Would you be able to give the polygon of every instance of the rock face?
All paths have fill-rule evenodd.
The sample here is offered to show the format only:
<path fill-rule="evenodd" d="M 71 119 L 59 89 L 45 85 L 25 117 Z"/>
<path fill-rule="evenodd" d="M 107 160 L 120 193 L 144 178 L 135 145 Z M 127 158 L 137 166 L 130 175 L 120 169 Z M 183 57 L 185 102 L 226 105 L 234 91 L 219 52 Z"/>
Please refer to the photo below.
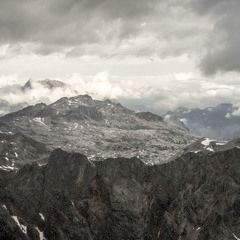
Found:
<path fill-rule="evenodd" d="M 185 126 L 171 121 L 166 121 L 160 116 L 147 112 L 143 112 L 137 113 L 124 107 L 120 103 L 115 103 L 109 100 L 101 101 L 92 99 L 89 95 L 81 95 L 71 98 L 62 98 L 50 105 L 42 104 L 31 106 L 17 112 L 9 114 L 1 118 L 0 121 L 11 128 L 15 128 L 25 136 L 46 146 L 47 149 L 53 150 L 59 147 L 69 152 L 73 151 L 82 153 L 93 160 L 99 160 L 110 157 L 132 157 L 136 156 L 151 164 L 164 161 L 171 157 L 180 150 L 187 144 L 192 142 L 196 139 L 191 136 Z M 34 160 L 39 160 L 37 155 Z"/>
<path fill-rule="evenodd" d="M 51 154 L 48 164 L 40 167 L 36 164 L 26 165 L 17 172 L 1 172 L 0 177 L 0 239 L 13 240 L 26 240 L 33 239 L 60 240 L 65 239 L 74 240 L 78 239 L 107 240 L 134 239 L 145 240 L 159 240 L 184 239 L 189 240 L 200 239 L 218 240 L 235 239 L 240 235 L 239 219 L 240 209 L 240 149 L 236 146 L 223 151 L 213 152 L 192 152 L 188 149 L 179 157 L 165 164 L 150 166 L 135 158 L 127 159 L 123 158 L 109 159 L 93 163 L 83 155 L 74 153 L 68 153 L 58 149 Z"/>
<path fill-rule="evenodd" d="M 40 164 L 46 162 L 48 158 L 50 152 L 46 145 L 26 136 L 17 130 L 17 129 L 5 124 L 0 123 L 0 169 L 7 171 L 14 170 L 18 169 L 20 165 L 21 166 L 27 163 L 31 163 L 37 159 Z"/>
<path fill-rule="evenodd" d="M 175 116 L 182 120 L 182 121 L 190 130 L 194 134 L 199 136 L 203 136 L 215 139 L 226 140 L 240 137 L 240 119 L 239 112 L 238 108 L 229 103 L 226 103 L 215 106 L 217 107 L 210 107 L 202 109 L 196 108 L 195 109 L 179 108 L 172 112 L 168 112 L 166 116 Z"/>

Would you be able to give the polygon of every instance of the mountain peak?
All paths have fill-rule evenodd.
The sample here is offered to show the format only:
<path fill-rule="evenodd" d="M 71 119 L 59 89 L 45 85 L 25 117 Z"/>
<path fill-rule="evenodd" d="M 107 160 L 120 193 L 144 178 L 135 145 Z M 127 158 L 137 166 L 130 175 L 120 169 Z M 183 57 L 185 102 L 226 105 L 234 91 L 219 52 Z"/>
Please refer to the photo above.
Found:
<path fill-rule="evenodd" d="M 32 89 L 32 80 L 30 79 L 23 85 L 22 89 L 25 90 Z"/>
<path fill-rule="evenodd" d="M 46 79 L 44 80 L 40 80 L 36 82 L 40 84 L 44 87 L 49 89 L 62 88 L 66 87 L 66 84 L 64 82 L 57 80 Z"/>
<path fill-rule="evenodd" d="M 46 79 L 42 80 L 32 81 L 34 80 L 30 79 L 23 85 L 22 89 L 25 90 L 30 90 L 34 88 L 34 84 L 38 84 L 43 87 L 48 89 L 51 90 L 58 88 L 62 88 L 66 87 L 66 84 L 64 82 L 57 80 Z"/>
<path fill-rule="evenodd" d="M 156 114 L 154 114 L 150 112 L 137 112 L 136 115 L 140 118 L 144 119 L 148 121 L 163 121 L 163 117 L 160 116 Z"/>

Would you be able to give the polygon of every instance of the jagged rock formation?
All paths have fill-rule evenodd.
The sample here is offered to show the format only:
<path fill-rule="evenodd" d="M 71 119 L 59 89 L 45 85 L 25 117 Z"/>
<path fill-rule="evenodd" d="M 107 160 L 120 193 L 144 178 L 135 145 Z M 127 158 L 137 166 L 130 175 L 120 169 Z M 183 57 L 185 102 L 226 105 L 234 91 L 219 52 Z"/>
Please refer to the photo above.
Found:
<path fill-rule="evenodd" d="M 94 240 L 137 240 L 169 240 L 173 239 L 198 240 L 226 240 L 237 239 L 240 233 L 239 222 L 239 212 L 240 168 L 239 164 L 240 150 L 237 146 L 218 152 L 202 151 L 197 153 L 187 150 L 179 157 L 170 162 L 164 164 L 151 166 L 145 164 L 137 158 L 127 159 L 122 158 L 110 159 L 93 163 L 81 154 L 70 154 L 59 149 L 52 153 L 48 164 L 40 167 L 36 164 L 25 166 L 17 172 L 0 172 L 0 239 L 13 240 L 38 240 L 42 239 L 51 240 L 75 239 Z"/>
<path fill-rule="evenodd" d="M 17 112 L 9 114 L 1 118 L 0 121 L 6 124 L 10 127 L 14 127 L 25 136 L 33 139 L 45 145 L 47 149 L 52 150 L 59 147 L 67 151 L 81 152 L 91 159 L 94 160 L 111 157 L 132 157 L 136 156 L 152 164 L 158 162 L 165 161 L 179 151 L 187 144 L 195 140 L 189 133 L 185 126 L 171 121 L 165 120 L 159 116 L 148 112 L 137 113 L 109 100 L 102 101 L 94 100 L 89 95 L 82 95 L 70 98 L 62 98 L 50 105 L 42 104 L 31 106 Z"/>
<path fill-rule="evenodd" d="M 32 81 L 30 78 L 24 85 L 21 89 L 25 91 L 33 89 L 33 85 L 36 84 L 38 84 L 45 88 L 52 89 L 59 88 L 63 88 L 67 86 L 64 82 L 57 80 L 52 80 L 48 79 L 36 81 Z"/>

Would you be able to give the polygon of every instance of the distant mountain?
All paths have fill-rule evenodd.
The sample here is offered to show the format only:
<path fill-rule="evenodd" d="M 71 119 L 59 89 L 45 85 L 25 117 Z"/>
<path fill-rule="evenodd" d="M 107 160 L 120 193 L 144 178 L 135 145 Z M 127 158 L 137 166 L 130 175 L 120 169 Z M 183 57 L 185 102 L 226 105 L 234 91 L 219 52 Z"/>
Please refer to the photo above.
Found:
<path fill-rule="evenodd" d="M 35 84 L 38 84 L 45 88 L 52 89 L 50 90 L 58 88 L 63 88 L 67 86 L 68 85 L 63 82 L 58 80 L 54 80 L 46 79 L 45 80 L 41 80 L 35 81 L 29 80 L 24 84 L 25 85 L 21 88 L 26 91 L 26 90 L 30 90 L 33 89 Z"/>
<path fill-rule="evenodd" d="M 16 104 L 10 104 L 8 101 L 0 99 L 0 116 L 7 114 L 7 113 L 17 111 L 23 108 L 27 105 L 26 103 Z"/>
<path fill-rule="evenodd" d="M 165 161 L 186 145 L 195 139 L 190 134 L 183 124 L 177 124 L 168 119 L 164 119 L 160 116 L 147 112 L 138 112 L 132 111 L 118 103 L 115 103 L 109 100 L 101 101 L 92 99 L 89 95 L 81 95 L 71 98 L 62 98 L 55 102 L 49 105 L 43 104 L 39 104 L 27 107 L 17 112 L 11 113 L 0 118 L 0 122 L 4 123 L 10 128 L 17 129 L 21 134 L 45 145 L 47 149 L 52 150 L 59 147 L 70 152 L 74 151 L 83 153 L 92 160 L 99 160 L 110 157 L 131 157 L 136 156 L 150 164 Z M 17 158 L 13 160 L 17 163 Z"/>
<path fill-rule="evenodd" d="M 38 102 L 42 100 L 44 100 L 40 93 L 38 97 L 36 94 L 37 91 L 41 92 L 42 90 L 47 89 L 50 93 L 55 90 L 61 89 L 63 91 L 69 87 L 68 85 L 63 82 L 56 80 L 44 79 L 46 80 L 37 80 L 39 81 L 28 80 L 23 86 L 21 85 L 11 85 L 0 88 L 0 116 L 2 116 L 8 113 L 12 112 L 17 111 L 31 104 L 31 99 L 29 99 L 29 94 L 31 97 L 31 93 L 34 97 L 34 100 Z M 11 103 L 13 102 L 9 100 L 10 96 L 16 103 Z M 44 97 L 45 98 L 48 96 Z"/>
<path fill-rule="evenodd" d="M 202 109 L 196 108 L 192 109 L 182 108 L 178 108 L 177 110 L 173 111 L 167 113 L 167 116 L 175 116 L 179 118 L 189 129 L 192 133 L 198 136 L 204 136 L 216 139 L 231 139 L 240 137 L 240 115 L 237 114 L 238 108 L 231 104 L 225 103 L 215 106 L 217 107 L 210 107 Z"/>

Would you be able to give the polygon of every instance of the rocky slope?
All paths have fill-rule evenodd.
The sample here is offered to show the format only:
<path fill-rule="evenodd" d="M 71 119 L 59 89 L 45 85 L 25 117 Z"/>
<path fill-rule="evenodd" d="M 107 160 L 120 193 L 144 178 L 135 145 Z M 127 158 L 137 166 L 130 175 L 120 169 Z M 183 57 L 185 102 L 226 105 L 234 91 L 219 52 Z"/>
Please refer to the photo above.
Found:
<path fill-rule="evenodd" d="M 49 154 L 49 150 L 45 144 L 36 141 L 31 138 L 26 136 L 14 128 L 0 122 L 0 169 L 7 171 L 19 169 L 17 168 L 27 163 L 31 163 L 37 159 L 40 165 L 41 164 L 45 163 L 47 159 Z"/>
<path fill-rule="evenodd" d="M 8 101 L 0 99 L 0 116 L 2 116 L 10 112 L 18 111 L 19 110 L 25 107 L 26 105 L 26 103 L 14 104 L 10 104 Z"/>
<path fill-rule="evenodd" d="M 237 144 L 230 148 L 219 151 L 205 151 L 193 152 L 191 146 L 185 149 L 182 155 L 164 164 L 151 166 L 144 164 L 139 158 L 113 158 L 93 163 L 83 155 L 75 153 L 68 153 L 58 149 L 51 154 L 48 164 L 43 166 L 35 164 L 25 166 L 17 172 L 0 172 L 0 239 L 13 240 L 64 240 L 88 239 L 95 240 L 151 240 L 169 240 L 173 239 L 196 240 L 229 240 L 239 239 L 240 231 L 239 225 L 240 203 L 239 193 L 240 189 L 240 150 Z"/>
<path fill-rule="evenodd" d="M 224 103 L 214 107 L 210 107 L 202 109 L 197 108 L 193 109 L 181 108 L 176 109 L 176 111 L 168 112 L 166 116 L 175 116 L 182 120 L 184 123 L 190 130 L 194 134 L 200 136 L 206 136 L 210 138 L 227 140 L 240 137 L 240 119 L 239 112 L 238 108 L 228 103 Z"/>
<path fill-rule="evenodd" d="M 94 100 L 89 95 L 81 95 L 71 98 L 63 98 L 50 105 L 42 104 L 31 106 L 17 112 L 9 114 L 1 118 L 0 121 L 11 128 L 15 128 L 25 136 L 46 146 L 47 149 L 52 150 L 59 147 L 69 152 L 73 151 L 82 153 L 93 160 L 99 160 L 103 158 L 114 157 L 138 157 L 151 164 L 164 161 L 171 157 L 180 150 L 187 144 L 195 140 L 184 126 L 175 121 L 169 121 L 157 115 L 147 112 L 137 113 L 109 100 L 102 101 Z M 37 161 L 39 156 L 34 157 Z"/>

